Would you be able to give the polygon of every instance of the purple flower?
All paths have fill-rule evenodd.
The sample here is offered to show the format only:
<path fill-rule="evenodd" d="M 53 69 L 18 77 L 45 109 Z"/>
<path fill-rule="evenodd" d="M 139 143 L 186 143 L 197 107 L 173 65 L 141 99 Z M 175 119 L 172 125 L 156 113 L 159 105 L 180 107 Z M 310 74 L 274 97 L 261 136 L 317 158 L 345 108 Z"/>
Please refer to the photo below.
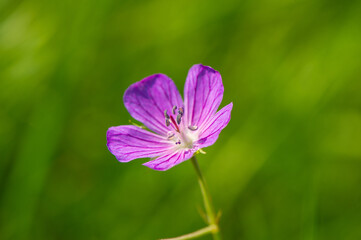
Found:
<path fill-rule="evenodd" d="M 229 123 L 233 103 L 229 104 L 217 112 L 223 97 L 224 89 L 220 73 L 210 67 L 199 64 L 194 66 L 189 70 L 184 89 L 184 102 L 173 81 L 164 74 L 155 74 L 131 85 L 126 91 L 123 98 L 125 106 L 132 117 L 141 122 L 153 132 L 148 131 L 137 126 L 129 125 L 110 127 L 107 132 L 107 145 L 110 152 L 121 162 L 128 162 L 135 159 L 148 157 L 153 159 L 143 165 L 156 170 L 166 170 L 190 158 L 200 149 L 214 144 L 223 128 Z"/>

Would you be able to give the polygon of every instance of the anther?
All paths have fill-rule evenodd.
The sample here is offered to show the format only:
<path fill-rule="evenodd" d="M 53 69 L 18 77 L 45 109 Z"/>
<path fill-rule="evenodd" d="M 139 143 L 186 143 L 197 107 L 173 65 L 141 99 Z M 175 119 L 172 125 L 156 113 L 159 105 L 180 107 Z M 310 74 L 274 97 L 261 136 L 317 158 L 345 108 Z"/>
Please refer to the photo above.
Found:
<path fill-rule="evenodd" d="M 172 132 L 168 132 L 167 134 L 167 138 L 170 139 L 172 139 L 175 135 L 176 134 Z"/>
<path fill-rule="evenodd" d="M 170 124 L 169 118 L 166 118 L 165 121 L 166 126 L 168 127 Z"/>
<path fill-rule="evenodd" d="M 178 113 L 177 117 L 176 121 L 177 119 L 177 121 L 178 126 L 181 122 L 182 115 L 180 113 L 179 115 Z"/>
<path fill-rule="evenodd" d="M 177 106 L 173 106 L 172 111 L 173 115 L 177 114 L 175 113 L 177 109 Z"/>
<path fill-rule="evenodd" d="M 192 131 L 194 131 L 198 129 L 198 127 L 196 126 L 188 126 L 188 129 Z"/>
<path fill-rule="evenodd" d="M 178 110 L 178 113 L 183 116 L 184 112 L 184 108 L 182 107 L 181 106 Z"/>
<path fill-rule="evenodd" d="M 168 114 L 167 115 L 167 110 L 165 110 L 164 113 L 165 118 L 168 119 L 170 118 Z"/>
<path fill-rule="evenodd" d="M 179 140 L 176 142 L 175 143 L 176 145 L 181 144 L 181 141 Z"/>

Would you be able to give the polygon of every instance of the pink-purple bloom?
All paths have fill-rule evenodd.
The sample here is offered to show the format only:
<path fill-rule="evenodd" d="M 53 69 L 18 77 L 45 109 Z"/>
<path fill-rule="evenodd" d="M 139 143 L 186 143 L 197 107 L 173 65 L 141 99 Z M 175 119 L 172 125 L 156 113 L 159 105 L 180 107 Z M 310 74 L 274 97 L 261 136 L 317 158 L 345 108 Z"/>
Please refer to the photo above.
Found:
<path fill-rule="evenodd" d="M 210 67 L 199 64 L 194 66 L 189 70 L 184 89 L 184 102 L 173 81 L 164 74 L 155 74 L 131 85 L 126 91 L 123 98 L 125 106 L 132 117 L 141 122 L 151 131 L 132 125 L 124 125 L 109 128 L 107 132 L 107 145 L 110 152 L 121 162 L 127 162 L 139 158 L 152 158 L 151 161 L 142 164 L 152 169 L 164 171 L 192 157 L 199 149 L 207 147 L 215 143 L 222 129 L 226 127 L 231 117 L 232 102 L 216 112 L 223 98 L 224 89 L 220 73 Z"/>

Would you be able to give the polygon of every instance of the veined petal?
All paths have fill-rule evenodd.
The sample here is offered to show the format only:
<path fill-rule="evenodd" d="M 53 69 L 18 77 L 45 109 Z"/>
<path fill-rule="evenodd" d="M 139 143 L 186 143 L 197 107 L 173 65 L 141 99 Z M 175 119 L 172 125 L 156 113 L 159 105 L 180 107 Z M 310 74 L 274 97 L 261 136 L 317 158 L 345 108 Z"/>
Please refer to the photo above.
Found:
<path fill-rule="evenodd" d="M 183 104 L 182 99 L 174 83 L 170 78 L 163 74 L 155 74 L 131 85 L 126 91 L 123 98 L 125 106 L 132 117 L 141 122 L 151 130 L 162 135 L 166 136 L 168 130 L 165 124 L 164 111 L 166 110 L 171 113 L 173 106 L 182 106 Z"/>
<path fill-rule="evenodd" d="M 215 114 L 208 122 L 204 124 L 200 130 L 199 139 L 197 143 L 200 144 L 199 148 L 203 148 L 211 145 L 214 144 L 223 128 L 225 128 L 230 120 L 231 116 L 231 111 L 234 103 L 230 103 Z"/>
<path fill-rule="evenodd" d="M 216 112 L 221 102 L 223 97 L 224 87 L 223 87 L 221 75 L 216 71 L 210 67 L 199 64 L 193 66 L 189 71 L 186 81 L 184 90 L 185 116 L 185 120 L 187 125 L 201 127 L 203 123 L 207 122 Z"/>
<path fill-rule="evenodd" d="M 155 134 L 135 126 L 127 125 L 122 126 L 110 127 L 107 132 L 107 146 L 110 152 L 121 162 L 128 162 L 137 158 L 156 157 L 164 154 L 169 151 L 169 149 L 173 147 L 164 137 Z"/>
<path fill-rule="evenodd" d="M 176 165 L 177 165 L 191 158 L 198 148 L 197 149 L 193 148 L 195 149 L 180 149 L 176 151 L 168 151 L 165 155 L 161 156 L 154 160 L 142 164 L 152 169 L 160 171 L 164 171 L 169 169 Z"/>

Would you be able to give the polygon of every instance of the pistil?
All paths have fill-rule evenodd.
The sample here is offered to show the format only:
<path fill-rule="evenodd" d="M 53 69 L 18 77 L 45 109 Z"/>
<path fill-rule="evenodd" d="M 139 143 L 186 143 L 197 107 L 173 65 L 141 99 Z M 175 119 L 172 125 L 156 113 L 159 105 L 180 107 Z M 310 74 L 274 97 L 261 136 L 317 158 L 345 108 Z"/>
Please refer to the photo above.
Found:
<path fill-rule="evenodd" d="M 167 137 L 170 140 L 174 141 L 176 145 L 180 145 L 188 147 L 192 145 L 192 136 L 188 136 L 188 130 L 193 131 L 195 131 L 199 128 L 196 126 L 188 126 L 188 129 L 183 129 L 181 125 L 182 118 L 184 114 L 184 108 L 182 107 L 173 106 L 173 107 L 170 114 L 169 115 L 166 109 L 164 112 L 165 122 L 167 127 L 171 126 L 173 129 L 172 131 L 168 132 Z"/>
<path fill-rule="evenodd" d="M 179 133 L 180 133 L 179 127 L 178 126 L 176 122 L 173 117 L 174 116 L 170 116 L 170 119 L 174 126 L 176 131 Z"/>

